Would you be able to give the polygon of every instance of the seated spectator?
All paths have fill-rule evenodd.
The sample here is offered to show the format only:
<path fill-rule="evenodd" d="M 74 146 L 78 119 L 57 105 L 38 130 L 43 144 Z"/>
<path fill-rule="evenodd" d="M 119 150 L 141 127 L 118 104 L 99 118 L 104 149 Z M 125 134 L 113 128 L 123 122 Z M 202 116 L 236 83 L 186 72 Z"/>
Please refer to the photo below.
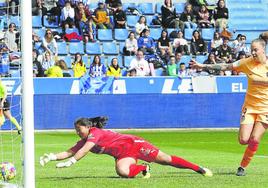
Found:
<path fill-rule="evenodd" d="M 233 48 L 233 52 L 237 58 L 238 53 L 242 51 L 244 51 L 246 56 L 250 56 L 250 49 L 246 44 L 246 37 L 245 35 L 241 35 L 238 39 L 236 43 L 232 43 L 234 44 Z"/>
<path fill-rule="evenodd" d="M 131 56 L 135 55 L 138 49 L 138 44 L 136 38 L 135 40 L 135 35 L 133 31 L 132 30 L 129 34 L 129 35 L 125 42 L 125 47 L 123 49 L 124 55 L 128 56 L 132 55 Z"/>
<path fill-rule="evenodd" d="M 84 30 L 86 33 L 89 29 L 89 19 L 91 16 L 90 10 L 86 7 L 84 5 L 82 2 L 79 2 L 76 9 L 75 10 L 75 19 L 76 25 L 79 30 L 79 34 L 82 35 L 83 35 Z"/>
<path fill-rule="evenodd" d="M 43 8 L 44 10 L 43 1 L 41 0 L 32 0 L 32 15 L 34 16 L 38 16 L 36 15 L 41 16 L 42 16 L 42 12 L 44 11 Z"/>
<path fill-rule="evenodd" d="M 212 51 L 208 56 L 208 57 L 203 63 L 204 64 L 217 64 L 216 59 L 216 57 L 214 53 Z M 211 75 L 219 75 L 220 73 L 220 71 L 209 69 L 205 69 L 203 70 L 207 72 Z M 202 62 L 200 62 L 198 63 L 202 63 Z"/>
<path fill-rule="evenodd" d="M 90 66 L 89 71 L 89 75 L 92 77 L 101 77 L 106 76 L 106 69 L 105 65 L 101 63 L 101 60 L 99 55 L 96 55 L 93 60 L 93 61 Z"/>
<path fill-rule="evenodd" d="M 95 10 L 93 15 L 93 19 L 96 25 L 97 25 L 97 29 L 112 29 L 112 26 L 110 22 L 110 18 L 108 13 L 105 7 L 105 4 L 101 1 L 99 1 L 98 6 Z"/>
<path fill-rule="evenodd" d="M 75 56 L 74 62 L 72 64 L 72 68 L 74 77 L 79 78 L 84 76 L 87 70 L 86 71 L 86 66 L 83 61 L 80 53 L 76 53 Z"/>
<path fill-rule="evenodd" d="M 45 71 L 47 70 L 54 65 L 55 62 L 54 61 L 52 57 L 50 52 L 48 51 L 46 51 L 43 56 L 43 60 L 41 64 L 44 72 Z"/>
<path fill-rule="evenodd" d="M 176 37 L 173 42 L 173 46 L 175 50 L 175 52 L 188 55 L 191 53 L 189 53 L 188 44 L 187 40 L 183 38 L 183 33 L 182 31 L 178 31 L 177 35 L 177 39 Z"/>
<path fill-rule="evenodd" d="M 14 15 L 12 16 L 18 15 L 18 11 L 19 3 L 21 1 L 17 0 L 7 0 L 9 9 L 9 14 Z"/>
<path fill-rule="evenodd" d="M 42 62 L 42 58 L 43 57 L 39 56 L 38 51 L 35 49 L 34 48 L 32 52 L 33 66 L 33 73 L 34 77 L 44 77 L 44 72 L 41 62 Z M 41 59 L 39 58 L 41 57 Z"/>
<path fill-rule="evenodd" d="M 108 68 L 107 72 L 107 76 L 112 76 L 117 78 L 122 76 L 121 69 L 118 64 L 118 60 L 117 58 L 113 58 L 111 61 L 111 63 L 109 67 Z"/>
<path fill-rule="evenodd" d="M 218 47 L 223 44 L 223 41 L 221 37 L 219 32 L 215 31 L 217 32 L 214 32 L 213 39 L 211 41 L 211 51 L 214 52 L 215 52 Z"/>
<path fill-rule="evenodd" d="M 207 6 L 208 4 L 206 0 L 188 0 L 188 4 L 189 3 L 192 5 L 194 13 L 198 13 L 199 9 L 200 11 L 201 6 Z"/>
<path fill-rule="evenodd" d="M 227 28 L 229 15 L 228 11 L 228 7 L 227 9 L 225 5 L 225 0 L 219 0 L 217 4 L 217 6 L 214 10 L 213 12 L 213 16 L 215 23 L 216 28 L 223 29 L 223 28 Z"/>
<path fill-rule="evenodd" d="M 180 17 L 180 20 L 184 22 L 184 26 L 185 28 L 189 28 L 196 29 L 197 28 L 196 19 L 193 11 L 192 6 L 191 4 L 187 4 L 185 7 L 183 12 Z"/>
<path fill-rule="evenodd" d="M 51 29 L 47 29 L 45 33 L 45 35 L 42 40 L 41 48 L 39 50 L 40 53 L 44 53 L 42 52 L 47 51 L 49 52 L 51 56 L 57 57 L 58 53 L 58 47 L 55 39 L 54 38 L 53 34 Z"/>
<path fill-rule="evenodd" d="M 132 61 L 130 63 L 129 70 L 134 69 L 136 70 L 136 76 L 149 76 L 151 72 L 151 75 L 155 75 L 154 71 L 154 67 L 152 63 L 149 68 L 149 64 L 144 58 L 144 54 L 142 50 L 138 50 L 136 56 L 136 58 L 132 59 Z"/>
<path fill-rule="evenodd" d="M 122 4 L 121 0 L 105 0 L 106 7 L 109 11 L 109 14 L 112 15 L 117 11 L 118 7 L 119 4 L 123 5 Z"/>
<path fill-rule="evenodd" d="M 189 70 L 188 72 L 186 65 L 185 66 L 185 62 L 184 64 L 183 62 L 179 64 L 178 77 L 181 77 L 179 78 L 190 76 Z"/>
<path fill-rule="evenodd" d="M 193 55 L 205 55 L 207 51 L 207 49 L 206 45 L 199 32 L 200 31 L 195 30 L 193 33 L 193 36 L 191 40 L 191 51 Z"/>
<path fill-rule="evenodd" d="M 218 47 L 215 52 L 216 58 L 216 60 L 222 63 L 232 63 L 232 55 L 233 57 L 232 49 L 228 44 L 229 40 L 228 38 L 224 38 L 223 40 L 223 44 Z"/>
<path fill-rule="evenodd" d="M 176 64 L 177 64 L 181 61 L 182 55 L 182 53 L 176 52 L 175 51 L 175 56 Z"/>
<path fill-rule="evenodd" d="M 155 51 L 155 47 L 154 40 L 151 36 L 150 38 L 150 31 L 148 29 L 144 29 L 142 33 L 143 33 L 143 36 L 141 37 L 139 37 L 138 42 L 138 48 L 143 51 L 144 54 L 153 54 Z"/>
<path fill-rule="evenodd" d="M 66 30 L 64 29 L 71 28 L 75 27 L 74 20 L 75 22 L 75 13 L 74 8 L 71 7 L 71 5 L 70 1 L 66 1 L 65 4 L 64 8 L 61 11 L 61 24 L 63 28 L 64 32 Z"/>
<path fill-rule="evenodd" d="M 176 60 L 174 55 L 171 55 L 170 58 L 170 62 L 167 67 L 167 70 L 168 76 L 178 76 L 178 72 L 177 67 Z"/>
<path fill-rule="evenodd" d="M 61 68 L 63 75 L 63 77 L 71 77 L 70 71 L 68 69 L 67 65 L 64 60 L 62 60 L 62 59 L 57 62 L 57 63 L 60 68 Z"/>
<path fill-rule="evenodd" d="M 183 32 L 184 28 L 184 24 L 183 21 L 180 20 L 177 16 L 176 10 L 172 2 L 172 0 L 164 0 L 164 5 L 161 6 L 162 23 L 162 27 L 165 28 L 180 28 Z"/>
<path fill-rule="evenodd" d="M 117 8 L 114 12 L 113 10 L 114 24 L 115 28 L 126 28 L 126 23 L 127 17 L 126 19 L 126 14 L 123 10 L 122 8 L 122 4 L 120 3 L 118 3 Z"/>
<path fill-rule="evenodd" d="M 160 57 L 164 62 L 166 64 L 168 63 L 170 54 L 172 53 L 172 48 L 170 40 L 168 36 L 168 34 L 166 30 L 162 30 L 161 36 L 158 40 L 158 49 L 160 53 Z"/>
<path fill-rule="evenodd" d="M 61 67 L 59 66 L 59 62 L 56 62 L 56 63 L 45 71 L 46 78 L 47 77 L 63 77 L 63 73 Z"/>
<path fill-rule="evenodd" d="M 144 29 L 149 29 L 147 25 L 146 17 L 144 16 L 140 16 L 139 20 L 138 21 L 135 26 L 136 33 L 137 37 L 140 37 Z"/>
<path fill-rule="evenodd" d="M 4 34 L 4 42 L 10 52 L 17 52 L 18 50 L 18 46 L 16 42 L 17 41 L 18 31 L 16 31 L 16 25 L 14 23 L 10 23 L 8 27 L 8 29 Z"/>
<path fill-rule="evenodd" d="M 210 14 L 206 6 L 204 5 L 202 5 L 198 12 L 197 21 L 198 24 L 200 28 L 209 28 L 214 26 L 211 23 L 210 18 Z"/>

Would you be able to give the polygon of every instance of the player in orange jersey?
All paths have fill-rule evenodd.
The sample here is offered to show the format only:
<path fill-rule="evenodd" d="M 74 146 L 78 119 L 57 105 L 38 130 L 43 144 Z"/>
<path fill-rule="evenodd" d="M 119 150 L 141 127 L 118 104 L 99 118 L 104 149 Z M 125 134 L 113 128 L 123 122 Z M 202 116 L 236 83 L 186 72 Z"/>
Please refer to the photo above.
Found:
<path fill-rule="evenodd" d="M 248 79 L 248 87 L 245 98 L 244 104 L 242 110 L 240 122 L 239 137 L 239 142 L 243 145 L 247 145 L 247 147 L 236 174 L 238 176 L 245 176 L 245 168 L 247 167 L 257 150 L 262 137 L 268 127 L 268 59 L 266 55 L 266 43 L 265 39 L 268 38 L 268 33 L 263 33 L 260 38 L 252 41 L 251 46 L 251 56 L 245 59 L 242 59 L 231 64 L 218 64 L 214 65 L 200 64 L 193 60 L 190 64 L 193 68 L 203 68 L 215 70 L 233 70 L 245 73 Z"/>

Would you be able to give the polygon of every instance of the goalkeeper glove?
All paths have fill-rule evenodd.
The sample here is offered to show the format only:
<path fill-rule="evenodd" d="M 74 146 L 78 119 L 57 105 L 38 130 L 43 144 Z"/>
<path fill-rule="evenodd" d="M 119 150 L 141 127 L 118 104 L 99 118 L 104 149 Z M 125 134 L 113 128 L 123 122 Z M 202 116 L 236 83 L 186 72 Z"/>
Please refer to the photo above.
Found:
<path fill-rule="evenodd" d="M 57 164 L 56 165 L 57 168 L 62 168 L 69 167 L 77 162 L 77 160 L 73 157 L 71 158 L 67 161 L 65 162 L 61 162 Z"/>
<path fill-rule="evenodd" d="M 57 158 L 55 154 L 51 153 L 49 154 L 44 154 L 44 155 L 40 157 L 40 165 L 42 166 L 46 166 L 44 165 L 50 161 L 54 161 L 58 159 Z"/>

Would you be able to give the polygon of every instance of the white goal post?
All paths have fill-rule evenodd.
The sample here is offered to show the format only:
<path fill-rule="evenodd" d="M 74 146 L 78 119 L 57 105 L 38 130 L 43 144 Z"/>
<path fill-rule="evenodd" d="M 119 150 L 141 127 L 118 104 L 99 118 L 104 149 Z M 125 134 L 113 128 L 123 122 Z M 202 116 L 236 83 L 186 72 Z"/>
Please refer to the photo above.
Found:
<path fill-rule="evenodd" d="M 21 37 L 22 65 L 22 107 L 23 129 L 23 145 L 24 151 L 23 164 L 23 186 L 26 188 L 35 188 L 35 171 L 34 166 L 35 162 L 34 145 L 34 121 L 33 98 L 33 81 L 32 48 L 32 7 L 31 2 L 33 1 L 27 0 L 20 1 L 21 25 Z"/>

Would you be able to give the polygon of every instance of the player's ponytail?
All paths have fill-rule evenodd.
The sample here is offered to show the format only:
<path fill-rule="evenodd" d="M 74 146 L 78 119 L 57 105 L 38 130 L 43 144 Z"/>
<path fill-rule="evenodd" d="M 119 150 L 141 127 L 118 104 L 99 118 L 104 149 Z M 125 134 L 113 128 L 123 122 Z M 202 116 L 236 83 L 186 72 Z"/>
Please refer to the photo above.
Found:
<path fill-rule="evenodd" d="M 106 124 L 108 120 L 108 117 L 104 116 L 97 116 L 99 117 L 87 118 L 79 118 L 75 121 L 74 125 L 87 126 L 94 127 L 102 129 Z"/>
<path fill-rule="evenodd" d="M 92 122 L 92 127 L 100 128 L 101 129 L 107 124 L 108 118 L 109 117 L 103 116 L 97 116 L 99 117 L 89 118 L 87 119 Z"/>
<path fill-rule="evenodd" d="M 266 45 L 268 44 L 268 31 L 261 33 L 259 37 L 260 39 L 264 40 Z"/>

